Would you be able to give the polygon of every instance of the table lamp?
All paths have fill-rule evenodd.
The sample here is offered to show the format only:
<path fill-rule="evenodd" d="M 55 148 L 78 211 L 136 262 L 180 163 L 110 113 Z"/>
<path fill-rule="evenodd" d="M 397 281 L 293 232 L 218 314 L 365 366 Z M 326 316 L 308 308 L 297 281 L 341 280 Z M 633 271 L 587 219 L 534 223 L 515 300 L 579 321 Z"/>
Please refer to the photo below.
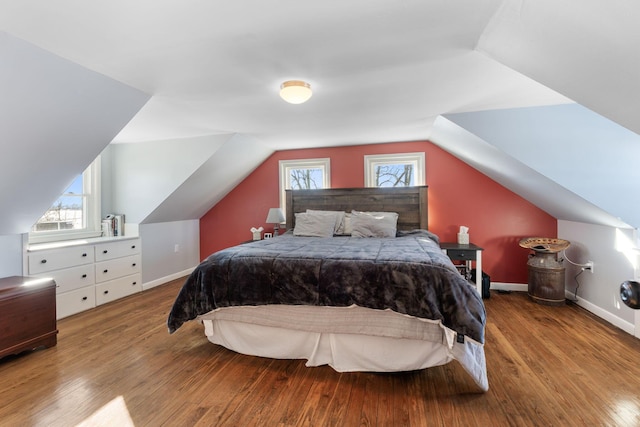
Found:
<path fill-rule="evenodd" d="M 266 219 L 266 223 L 274 224 L 274 234 L 273 232 L 274 237 L 278 236 L 279 232 L 279 227 L 280 223 L 284 222 L 285 220 L 284 214 L 280 208 L 270 208 Z"/>

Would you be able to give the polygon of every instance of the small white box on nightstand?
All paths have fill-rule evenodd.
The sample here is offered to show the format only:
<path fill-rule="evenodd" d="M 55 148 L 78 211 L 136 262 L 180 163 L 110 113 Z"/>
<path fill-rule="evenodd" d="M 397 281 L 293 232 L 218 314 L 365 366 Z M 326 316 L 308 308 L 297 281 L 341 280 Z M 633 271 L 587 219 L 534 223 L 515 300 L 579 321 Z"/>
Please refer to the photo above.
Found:
<path fill-rule="evenodd" d="M 459 233 L 458 232 L 457 237 L 458 244 L 469 244 L 470 240 L 469 239 L 469 234 L 467 233 Z"/>

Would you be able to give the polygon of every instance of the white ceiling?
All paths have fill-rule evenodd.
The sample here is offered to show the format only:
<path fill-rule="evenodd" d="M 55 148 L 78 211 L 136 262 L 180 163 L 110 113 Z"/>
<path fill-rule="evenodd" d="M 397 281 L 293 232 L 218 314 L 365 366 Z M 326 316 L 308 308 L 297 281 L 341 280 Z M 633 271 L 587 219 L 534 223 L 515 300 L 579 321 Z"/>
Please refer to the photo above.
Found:
<path fill-rule="evenodd" d="M 113 0 L 108 2 L 23 0 L 0 2 L 0 28 L 5 31 L 67 59 L 152 95 L 151 99 L 116 138 L 114 142 L 136 142 L 182 138 L 223 133 L 240 133 L 252 136 L 272 149 L 282 149 L 428 139 L 435 119 L 441 114 L 565 103 L 568 99 L 475 50 L 477 43 L 504 2 L 497 0 L 326 0 L 319 2 L 244 0 L 225 2 L 198 0 Z M 315 94 L 307 104 L 289 105 L 277 97 L 280 83 L 288 79 L 304 79 L 311 84 Z"/>

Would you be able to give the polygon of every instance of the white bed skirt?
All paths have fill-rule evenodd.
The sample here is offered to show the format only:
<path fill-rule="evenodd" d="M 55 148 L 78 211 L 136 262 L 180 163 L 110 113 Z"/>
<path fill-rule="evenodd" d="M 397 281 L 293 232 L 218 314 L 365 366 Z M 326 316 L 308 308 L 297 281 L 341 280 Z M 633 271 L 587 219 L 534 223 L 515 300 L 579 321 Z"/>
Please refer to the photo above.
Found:
<path fill-rule="evenodd" d="M 203 323 L 208 340 L 242 354 L 280 359 L 307 359 L 307 366 L 329 365 L 338 372 L 364 371 L 379 372 L 397 372 L 418 370 L 445 364 L 457 359 L 483 391 L 488 390 L 488 384 L 483 345 L 465 337 L 464 343 L 456 342 L 456 333 L 436 322 L 396 313 L 389 310 L 373 310 L 355 306 L 345 307 L 272 306 L 233 307 L 218 309 L 199 317 Z"/>

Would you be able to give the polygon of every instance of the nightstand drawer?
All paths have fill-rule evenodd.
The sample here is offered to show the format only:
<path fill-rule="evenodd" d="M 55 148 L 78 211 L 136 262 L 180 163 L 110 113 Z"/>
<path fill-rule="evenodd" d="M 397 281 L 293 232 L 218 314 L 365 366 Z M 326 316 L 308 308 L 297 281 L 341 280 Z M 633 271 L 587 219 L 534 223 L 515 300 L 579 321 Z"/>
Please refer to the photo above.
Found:
<path fill-rule="evenodd" d="M 476 249 L 470 249 L 468 250 L 464 249 L 454 249 L 450 250 L 447 250 L 447 254 L 451 260 L 476 260 Z"/>

